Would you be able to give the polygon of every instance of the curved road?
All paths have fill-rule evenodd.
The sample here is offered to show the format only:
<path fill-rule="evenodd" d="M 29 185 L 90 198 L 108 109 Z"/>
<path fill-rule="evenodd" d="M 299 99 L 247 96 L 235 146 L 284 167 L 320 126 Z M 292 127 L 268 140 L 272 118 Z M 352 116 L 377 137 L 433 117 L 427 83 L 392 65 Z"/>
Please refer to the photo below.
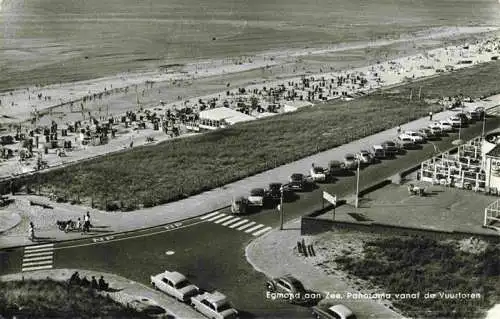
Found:
<path fill-rule="evenodd" d="M 98 239 L 86 239 L 57 243 L 53 246 L 54 252 L 53 267 L 91 269 L 114 273 L 145 284 L 149 284 L 149 276 L 166 270 L 176 270 L 187 275 L 192 282 L 206 290 L 216 289 L 227 295 L 244 318 L 311 318 L 310 309 L 281 302 L 266 300 L 265 295 L 265 276 L 255 271 L 246 261 L 244 253 L 245 246 L 253 239 L 265 233 L 266 229 L 279 227 L 279 215 L 276 209 L 270 210 L 263 210 L 257 213 L 240 217 L 256 223 L 241 230 L 242 226 L 230 228 L 239 222 L 229 218 L 229 211 L 223 209 L 217 214 L 208 215 L 151 229 L 121 234 L 116 234 Z M 292 203 L 286 203 L 284 207 L 286 222 L 292 220 L 321 206 L 321 191 L 324 190 L 342 197 L 354 192 L 355 184 L 354 176 L 340 178 L 335 183 L 319 185 L 318 189 L 300 194 L 300 198 Z M 360 189 L 427 159 L 434 153 L 434 146 L 427 142 L 421 150 L 411 151 L 406 155 L 371 166 L 363 170 L 360 176 Z M 19 272 L 22 262 L 23 248 L 0 250 L 0 274 Z M 481 133 L 482 123 L 478 123 L 462 130 L 462 139 L 469 139 Z M 450 142 L 457 138 L 456 133 L 434 143 L 442 150 L 452 147 Z M 496 118 L 487 120 L 486 130 L 497 128 L 500 120 Z M 358 318 L 368 318 L 370 314 L 359 314 Z M 228 214 L 227 219 L 219 214 Z M 256 229 L 252 229 L 257 225 L 263 225 Z"/>

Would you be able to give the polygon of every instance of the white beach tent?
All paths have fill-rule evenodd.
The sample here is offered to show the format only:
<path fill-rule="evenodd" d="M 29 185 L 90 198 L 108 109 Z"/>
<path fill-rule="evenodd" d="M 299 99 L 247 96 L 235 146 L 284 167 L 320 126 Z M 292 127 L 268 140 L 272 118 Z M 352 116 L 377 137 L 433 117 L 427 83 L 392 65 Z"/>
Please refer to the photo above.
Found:
<path fill-rule="evenodd" d="M 242 122 L 253 120 L 255 119 L 255 117 L 248 115 L 226 107 L 217 107 L 219 108 L 210 109 L 199 112 L 199 127 L 203 129 L 215 130 L 216 129 L 237 123 Z"/>

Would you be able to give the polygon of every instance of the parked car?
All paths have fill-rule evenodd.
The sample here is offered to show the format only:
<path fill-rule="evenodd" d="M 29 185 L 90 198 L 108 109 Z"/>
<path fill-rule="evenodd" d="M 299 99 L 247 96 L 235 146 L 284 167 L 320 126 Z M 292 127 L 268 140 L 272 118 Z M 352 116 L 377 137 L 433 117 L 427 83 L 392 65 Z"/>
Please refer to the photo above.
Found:
<path fill-rule="evenodd" d="M 340 304 L 338 304 L 327 308 L 316 306 L 315 305 L 312 309 L 313 313 L 316 317 L 316 318 L 327 319 L 356 319 L 356 317 L 350 309 L 344 305 Z"/>
<path fill-rule="evenodd" d="M 434 133 L 431 128 L 422 128 L 418 130 L 417 133 L 418 134 L 425 138 L 427 140 L 434 140 L 438 138 L 439 134 Z"/>
<path fill-rule="evenodd" d="M 451 128 L 460 128 L 462 124 L 461 124 L 462 122 L 460 118 L 453 116 L 454 117 L 450 117 L 444 121 L 446 121 L 448 123 L 453 127 Z"/>
<path fill-rule="evenodd" d="M 484 107 L 477 107 L 473 109 L 473 111 L 479 114 L 478 120 L 484 120 L 482 119 L 486 116 L 486 112 Z"/>
<path fill-rule="evenodd" d="M 284 201 L 288 201 L 293 197 L 293 193 L 287 186 L 282 186 L 284 185 L 281 183 L 270 183 L 267 190 L 267 197 L 266 195 L 267 200 L 271 202 L 272 204 L 276 204 L 280 202 L 281 200 L 281 188 L 283 187 L 283 199 Z"/>
<path fill-rule="evenodd" d="M 248 199 L 248 204 L 251 206 L 255 206 L 262 207 L 264 206 L 265 190 L 262 188 L 255 188 L 250 191 L 250 194 L 247 199 Z"/>
<path fill-rule="evenodd" d="M 343 163 L 345 168 L 349 170 L 353 170 L 357 168 L 358 164 L 358 162 L 354 154 L 350 153 L 348 153 L 344 156 L 344 160 Z"/>
<path fill-rule="evenodd" d="M 188 301 L 193 296 L 197 295 L 199 292 L 199 288 L 189 282 L 185 276 L 178 272 L 164 271 L 164 272 L 150 277 L 152 286 L 157 289 L 181 301 Z"/>
<path fill-rule="evenodd" d="M 407 136 L 403 137 L 400 135 L 395 141 L 399 149 L 404 150 L 409 150 L 418 149 L 419 147 L 411 138 Z"/>
<path fill-rule="evenodd" d="M 311 177 L 314 182 L 325 182 L 327 173 L 326 169 L 320 166 L 313 166 L 310 170 L 310 175 Z"/>
<path fill-rule="evenodd" d="M 448 121 L 443 120 L 436 123 L 438 124 L 440 129 L 445 132 L 451 132 L 453 131 L 453 127 L 452 126 Z"/>
<path fill-rule="evenodd" d="M 281 197 L 281 189 L 283 185 L 282 183 L 270 183 L 268 187 L 267 194 L 269 199 L 273 201 L 280 201 Z"/>
<path fill-rule="evenodd" d="M 400 137 L 398 138 L 405 139 L 409 139 L 415 143 L 422 143 L 424 142 L 424 138 L 416 132 L 412 131 L 406 131 L 398 136 Z"/>
<path fill-rule="evenodd" d="M 342 176 L 347 174 L 348 172 L 342 162 L 335 160 L 333 160 L 329 162 L 329 168 L 328 172 L 330 177 L 337 176 Z"/>
<path fill-rule="evenodd" d="M 457 113 L 452 117 L 457 118 L 461 121 L 461 126 L 464 127 L 468 125 L 470 121 L 468 117 L 465 113 L 459 112 L 461 113 Z"/>
<path fill-rule="evenodd" d="M 246 214 L 248 211 L 249 206 L 249 202 L 247 198 L 239 196 L 241 197 L 238 197 L 234 198 L 231 204 L 231 210 L 232 214 L 238 215 L 239 214 Z"/>
<path fill-rule="evenodd" d="M 305 190 L 307 181 L 306 180 L 306 176 L 305 178 L 304 174 L 299 173 L 295 173 L 291 175 L 289 181 L 289 188 L 292 190 L 297 191 L 301 191 Z"/>
<path fill-rule="evenodd" d="M 447 133 L 443 132 L 443 131 L 440 126 L 432 126 L 434 127 L 429 126 L 428 128 L 436 137 L 440 137 L 445 135 Z"/>
<path fill-rule="evenodd" d="M 271 293 L 277 293 L 282 294 L 287 297 L 290 302 L 299 304 L 307 301 L 305 299 L 306 291 L 304 287 L 300 281 L 294 277 L 289 275 L 276 278 L 266 281 L 266 290 Z"/>
<path fill-rule="evenodd" d="M 375 159 L 383 159 L 387 157 L 385 150 L 382 146 L 383 145 L 373 145 L 372 148 L 372 152 Z"/>
<path fill-rule="evenodd" d="M 387 141 L 383 142 L 382 145 L 381 145 L 385 151 L 386 156 L 389 157 L 393 157 L 397 154 L 398 150 L 397 146 L 396 145 L 393 141 Z"/>
<path fill-rule="evenodd" d="M 209 318 L 218 319 L 231 319 L 238 318 L 238 311 L 232 307 L 225 295 L 217 291 L 211 292 L 213 293 L 206 292 L 202 294 L 195 296 L 191 298 L 191 303 L 194 308 L 201 313 Z"/>
<path fill-rule="evenodd" d="M 372 164 L 374 161 L 374 157 L 372 153 L 371 153 L 367 150 L 360 150 L 359 152 L 355 154 L 357 160 L 359 160 L 361 164 L 367 165 Z"/>

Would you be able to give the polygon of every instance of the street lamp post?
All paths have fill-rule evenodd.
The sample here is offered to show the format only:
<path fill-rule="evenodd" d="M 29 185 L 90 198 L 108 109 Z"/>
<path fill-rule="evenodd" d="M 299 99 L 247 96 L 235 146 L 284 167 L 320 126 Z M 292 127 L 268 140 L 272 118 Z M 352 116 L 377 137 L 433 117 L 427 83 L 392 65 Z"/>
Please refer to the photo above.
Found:
<path fill-rule="evenodd" d="M 283 204 L 283 198 L 284 188 L 283 184 L 280 188 L 280 230 L 283 230 L 284 217 Z"/>
<path fill-rule="evenodd" d="M 360 161 L 358 158 L 357 163 L 357 171 L 356 176 L 357 174 L 356 183 L 356 193 L 355 202 L 355 206 L 356 210 L 358 208 L 359 198 L 359 184 L 360 166 Z"/>
<path fill-rule="evenodd" d="M 486 113 L 484 110 L 483 115 L 483 121 L 482 130 L 482 134 L 481 136 L 484 140 L 485 130 L 485 125 Z"/>

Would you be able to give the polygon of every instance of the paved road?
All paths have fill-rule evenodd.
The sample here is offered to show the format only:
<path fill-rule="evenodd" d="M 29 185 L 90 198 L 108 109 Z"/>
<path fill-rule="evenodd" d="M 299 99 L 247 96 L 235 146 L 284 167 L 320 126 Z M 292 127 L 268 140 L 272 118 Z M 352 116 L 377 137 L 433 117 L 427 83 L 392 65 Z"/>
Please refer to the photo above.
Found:
<path fill-rule="evenodd" d="M 65 242 L 33 250 L 21 248 L 0 251 L 0 274 L 18 272 L 23 267 L 41 267 L 46 266 L 70 268 L 85 268 L 114 273 L 145 284 L 149 284 L 149 276 L 167 269 L 175 269 L 186 274 L 195 283 L 205 289 L 217 289 L 228 295 L 234 304 L 242 313 L 243 317 L 276 318 L 310 318 L 310 311 L 306 308 L 266 300 L 264 292 L 265 277 L 251 268 L 244 258 L 244 249 L 252 239 L 268 231 L 269 227 L 275 228 L 279 227 L 279 215 L 276 209 L 259 212 L 242 218 L 249 220 L 239 224 L 242 221 L 227 217 L 227 210 L 156 228 L 125 234 L 117 234 L 106 237 Z M 340 178 L 335 183 L 319 185 L 317 190 L 300 194 L 300 199 L 292 203 L 285 204 L 286 221 L 294 219 L 313 209 L 321 206 L 321 191 L 324 190 L 342 197 L 352 193 L 355 187 L 355 180 L 352 176 Z M 394 160 L 388 160 L 364 169 L 360 176 L 361 187 L 369 185 L 384 177 L 393 175 L 401 170 L 412 166 L 433 154 L 435 148 L 427 143 L 422 150 L 411 151 L 406 155 Z M 478 123 L 462 131 L 462 138 L 468 139 L 480 133 L 482 124 Z M 455 133 L 435 144 L 442 150 L 451 147 L 451 141 L 457 138 Z M 498 127 L 500 119 L 492 119 L 487 122 L 487 130 Z M 46 263 L 38 264 L 36 260 L 25 261 L 27 253 L 29 258 L 43 257 Z M 52 259 L 47 258 L 47 251 L 53 252 Z M 32 253 L 42 253 L 38 257 Z"/>

